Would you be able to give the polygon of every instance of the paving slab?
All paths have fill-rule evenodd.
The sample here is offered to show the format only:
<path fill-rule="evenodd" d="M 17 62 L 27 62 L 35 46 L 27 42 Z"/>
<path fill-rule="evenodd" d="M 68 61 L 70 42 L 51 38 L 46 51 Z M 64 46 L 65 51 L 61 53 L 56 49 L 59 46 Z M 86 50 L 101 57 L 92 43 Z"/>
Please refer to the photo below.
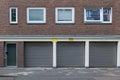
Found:
<path fill-rule="evenodd" d="M 93 78 L 96 80 L 120 80 L 120 77 L 95 77 L 97 78 Z"/>
<path fill-rule="evenodd" d="M 120 80 L 120 68 L 87 68 L 89 69 L 83 68 L 0 68 L 0 76 L 3 76 L 0 80 L 13 80 L 11 79 L 18 80 Z"/>
<path fill-rule="evenodd" d="M 50 78 L 52 77 L 47 78 L 43 77 L 45 78 L 37 77 L 20 77 L 15 80 L 96 80 L 93 78 L 66 78 L 64 77 L 65 78 L 58 77 Z"/>
<path fill-rule="evenodd" d="M 0 77 L 0 80 L 15 80 L 15 78 L 13 77 Z"/>

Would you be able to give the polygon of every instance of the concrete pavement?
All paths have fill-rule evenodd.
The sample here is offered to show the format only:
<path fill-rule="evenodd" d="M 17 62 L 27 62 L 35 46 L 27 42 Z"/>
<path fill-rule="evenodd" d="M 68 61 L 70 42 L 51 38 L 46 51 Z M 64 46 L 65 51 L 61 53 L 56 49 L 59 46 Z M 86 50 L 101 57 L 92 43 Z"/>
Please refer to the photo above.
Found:
<path fill-rule="evenodd" d="M 120 80 L 120 69 L 118 68 L 97 68 L 99 69 L 95 68 L 86 68 L 88 69 L 82 68 L 0 68 L 0 80 Z"/>

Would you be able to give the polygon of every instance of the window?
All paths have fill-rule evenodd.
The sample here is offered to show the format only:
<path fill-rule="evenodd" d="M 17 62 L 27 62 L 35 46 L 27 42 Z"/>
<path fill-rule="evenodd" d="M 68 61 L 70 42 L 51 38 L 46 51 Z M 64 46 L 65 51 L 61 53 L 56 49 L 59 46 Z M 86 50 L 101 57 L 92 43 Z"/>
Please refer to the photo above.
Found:
<path fill-rule="evenodd" d="M 104 22 L 108 22 L 111 21 L 111 17 L 112 19 L 111 15 L 112 11 L 111 13 L 111 8 L 104 8 L 103 11 L 103 20 Z"/>
<path fill-rule="evenodd" d="M 56 8 L 56 23 L 74 23 L 74 15 L 75 17 L 74 12 L 74 8 L 68 7 L 70 8 L 66 7 L 68 8 L 58 7 L 60 8 Z"/>
<path fill-rule="evenodd" d="M 18 22 L 18 9 L 16 7 L 12 7 L 8 10 L 10 10 L 10 23 L 13 24 L 17 24 Z"/>
<path fill-rule="evenodd" d="M 44 8 L 27 8 L 27 23 L 46 23 L 46 9 Z"/>
<path fill-rule="evenodd" d="M 93 22 L 94 24 L 94 22 L 101 23 L 112 23 L 112 9 L 110 8 L 88 8 L 84 10 L 84 17 L 85 23 L 89 22 Z"/>

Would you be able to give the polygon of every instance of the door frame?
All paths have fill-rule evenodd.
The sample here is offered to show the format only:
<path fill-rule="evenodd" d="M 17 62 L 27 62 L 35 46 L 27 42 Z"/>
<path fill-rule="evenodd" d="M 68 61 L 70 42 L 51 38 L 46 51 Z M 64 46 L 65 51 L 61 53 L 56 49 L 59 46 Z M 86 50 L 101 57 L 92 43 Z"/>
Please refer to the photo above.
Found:
<path fill-rule="evenodd" d="M 17 67 L 18 61 L 17 55 L 18 57 L 17 50 L 17 43 L 15 42 L 5 42 L 5 66 L 8 67 Z M 16 65 L 14 66 L 8 66 L 7 63 L 7 54 L 6 56 L 7 49 L 7 45 L 10 44 L 15 44 L 16 46 Z"/>

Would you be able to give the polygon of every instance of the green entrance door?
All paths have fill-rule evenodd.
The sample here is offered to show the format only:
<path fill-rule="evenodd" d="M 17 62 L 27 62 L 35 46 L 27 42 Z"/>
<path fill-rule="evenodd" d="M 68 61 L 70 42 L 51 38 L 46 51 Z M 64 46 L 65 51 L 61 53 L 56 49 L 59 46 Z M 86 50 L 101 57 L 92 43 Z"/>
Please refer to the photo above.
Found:
<path fill-rule="evenodd" d="M 7 66 L 16 66 L 16 44 L 7 44 Z"/>

